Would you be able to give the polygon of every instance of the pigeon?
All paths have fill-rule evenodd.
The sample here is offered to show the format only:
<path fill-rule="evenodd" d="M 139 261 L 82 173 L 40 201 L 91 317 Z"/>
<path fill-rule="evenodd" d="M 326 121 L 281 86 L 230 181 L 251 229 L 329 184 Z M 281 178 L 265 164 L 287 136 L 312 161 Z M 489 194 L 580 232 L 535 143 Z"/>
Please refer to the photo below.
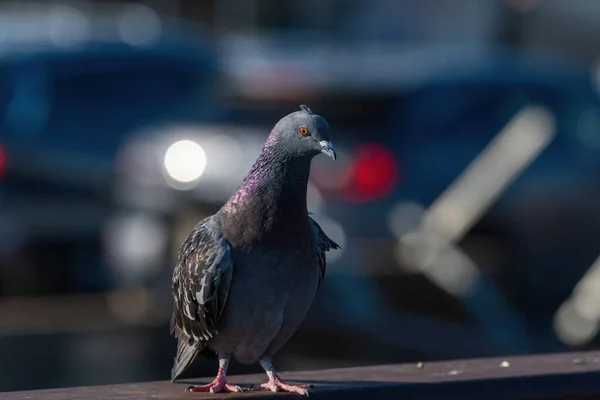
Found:
<path fill-rule="evenodd" d="M 189 386 L 186 390 L 193 392 L 241 392 L 242 388 L 227 382 L 227 371 L 231 358 L 242 364 L 259 363 L 267 374 L 268 382 L 253 386 L 254 390 L 286 391 L 308 396 L 310 386 L 289 384 L 283 381 L 273 367 L 271 359 L 296 331 L 303 320 L 324 278 L 326 269 L 326 251 L 340 248 L 308 213 L 307 206 L 307 186 L 313 157 L 322 152 L 336 161 L 336 153 L 330 139 L 330 129 L 326 119 L 313 113 L 307 106 L 301 105 L 300 110 L 283 117 L 273 128 L 255 162 L 235 193 L 216 213 L 200 220 L 180 246 L 173 274 L 172 287 L 174 306 L 171 322 L 171 333 L 179 341 L 170 380 L 174 382 L 199 354 L 216 354 L 219 362 L 218 374 L 210 384 Z"/>

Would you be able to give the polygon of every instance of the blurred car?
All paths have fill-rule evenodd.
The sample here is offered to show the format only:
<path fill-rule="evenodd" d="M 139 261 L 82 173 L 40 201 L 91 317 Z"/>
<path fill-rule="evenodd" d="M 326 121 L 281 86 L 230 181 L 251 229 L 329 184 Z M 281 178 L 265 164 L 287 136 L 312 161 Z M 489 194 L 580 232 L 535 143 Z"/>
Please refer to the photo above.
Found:
<path fill-rule="evenodd" d="M 106 223 L 115 212 L 131 206 L 115 195 L 117 153 L 122 143 L 135 132 L 168 121 L 209 121 L 218 118 L 218 107 L 214 101 L 216 68 L 213 49 L 203 41 L 203 31 L 182 31 L 161 20 L 146 7 L 126 7 L 114 9 L 110 15 L 87 14 L 74 8 L 59 6 L 45 12 L 33 7 L 35 13 L 2 11 L 6 36 L 0 43 L 0 199 L 0 251 L 4 268 L 0 268 L 3 294 L 43 293 L 94 290 L 111 286 L 112 278 L 104 265 L 102 236 Z M 144 25 L 145 30 L 133 29 L 135 23 Z M 29 276 L 35 268 L 35 279 Z"/>
<path fill-rule="evenodd" d="M 596 89 L 587 71 L 565 65 L 548 58 L 498 52 L 479 59 L 455 57 L 455 69 L 434 73 L 401 92 L 386 130 L 370 130 L 368 136 L 354 137 L 350 157 L 354 162 L 343 187 L 325 193 L 328 200 L 328 214 L 340 222 L 349 236 L 366 239 L 372 251 L 361 252 L 357 263 L 367 272 L 384 275 L 381 284 L 388 297 L 396 299 L 394 303 L 414 312 L 432 312 L 408 299 L 416 294 L 414 281 L 423 278 L 411 274 L 407 259 L 398 256 L 398 237 L 417 227 L 423 216 L 493 142 L 513 119 L 529 106 L 543 106 L 555 122 L 555 132 L 546 132 L 550 142 L 520 171 L 483 213 L 459 240 L 458 248 L 478 266 L 474 271 L 490 284 L 480 293 L 468 290 L 464 293 L 435 281 L 448 294 L 461 300 L 464 308 L 456 314 L 475 321 L 491 331 L 503 324 L 523 336 L 544 335 L 535 348 L 531 341 L 514 339 L 507 351 L 551 350 L 561 347 L 551 335 L 555 312 L 600 253 L 600 246 L 595 239 L 600 232 L 600 186 L 597 182 L 600 171 L 598 115 L 600 103 Z M 478 163 L 479 181 L 472 179 L 468 196 L 466 183 L 459 195 L 466 204 L 476 204 L 477 190 L 484 192 L 484 182 L 503 174 L 497 168 L 509 169 L 507 160 L 500 166 Z M 531 135 L 523 131 L 513 136 L 514 143 L 504 145 L 502 159 L 521 158 L 521 148 L 531 148 Z M 468 205 L 450 212 L 449 221 L 462 218 L 469 209 Z M 502 309 L 479 309 L 477 303 L 483 304 L 496 298 Z M 448 264 L 439 266 L 449 275 L 451 270 Z M 486 313 L 496 313 L 496 320 L 487 318 Z M 372 258 L 375 244 L 379 257 Z"/>

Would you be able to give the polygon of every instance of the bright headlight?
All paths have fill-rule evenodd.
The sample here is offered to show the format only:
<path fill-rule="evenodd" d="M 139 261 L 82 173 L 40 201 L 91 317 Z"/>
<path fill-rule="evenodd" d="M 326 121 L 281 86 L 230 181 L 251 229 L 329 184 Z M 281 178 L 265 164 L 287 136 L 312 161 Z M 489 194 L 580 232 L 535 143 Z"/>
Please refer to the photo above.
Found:
<path fill-rule="evenodd" d="M 167 150 L 165 154 L 164 163 L 165 169 L 170 178 L 182 183 L 190 183 L 199 179 L 202 175 L 206 166 L 206 155 L 204 149 L 198 144 L 190 140 L 182 140 L 172 144 Z"/>

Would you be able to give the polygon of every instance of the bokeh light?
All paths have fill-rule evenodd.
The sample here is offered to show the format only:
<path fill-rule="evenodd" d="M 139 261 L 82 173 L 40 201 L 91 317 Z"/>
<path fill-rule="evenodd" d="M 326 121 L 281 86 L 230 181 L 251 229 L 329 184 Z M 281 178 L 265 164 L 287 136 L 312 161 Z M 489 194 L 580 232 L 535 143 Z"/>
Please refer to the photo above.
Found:
<path fill-rule="evenodd" d="M 196 142 L 189 140 L 182 140 L 172 144 L 167 150 L 165 154 L 164 163 L 165 169 L 169 177 L 180 183 L 187 184 L 198 180 L 202 175 L 206 167 L 207 160 L 204 149 Z"/>

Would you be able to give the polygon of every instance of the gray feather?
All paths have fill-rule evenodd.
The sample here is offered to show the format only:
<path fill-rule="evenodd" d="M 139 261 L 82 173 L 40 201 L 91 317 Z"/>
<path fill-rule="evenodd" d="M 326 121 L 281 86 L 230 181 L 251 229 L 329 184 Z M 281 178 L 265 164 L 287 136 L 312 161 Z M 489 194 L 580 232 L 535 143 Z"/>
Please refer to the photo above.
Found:
<path fill-rule="evenodd" d="M 231 255 L 231 247 L 220 231 L 218 224 L 212 216 L 199 222 L 180 247 L 178 259 L 173 275 L 172 289 L 174 301 L 174 307 L 171 323 L 171 331 L 178 339 L 178 350 L 172 373 L 173 380 L 189 366 L 198 353 L 208 340 L 217 334 L 217 326 L 228 297 L 233 270 L 233 261 Z"/>
<path fill-rule="evenodd" d="M 309 216 L 310 224 L 316 239 L 317 249 L 317 254 L 319 262 L 320 274 L 319 287 L 320 287 L 325 277 L 326 269 L 326 259 L 325 252 L 326 252 L 332 249 L 338 249 L 341 247 L 327 236 L 317 222 L 313 218 Z"/>
<path fill-rule="evenodd" d="M 174 364 L 171 371 L 171 381 L 174 381 L 183 371 L 189 367 L 197 355 L 200 350 L 198 344 L 189 345 L 185 340 L 179 339 L 178 344 L 177 353 L 175 359 Z"/>

